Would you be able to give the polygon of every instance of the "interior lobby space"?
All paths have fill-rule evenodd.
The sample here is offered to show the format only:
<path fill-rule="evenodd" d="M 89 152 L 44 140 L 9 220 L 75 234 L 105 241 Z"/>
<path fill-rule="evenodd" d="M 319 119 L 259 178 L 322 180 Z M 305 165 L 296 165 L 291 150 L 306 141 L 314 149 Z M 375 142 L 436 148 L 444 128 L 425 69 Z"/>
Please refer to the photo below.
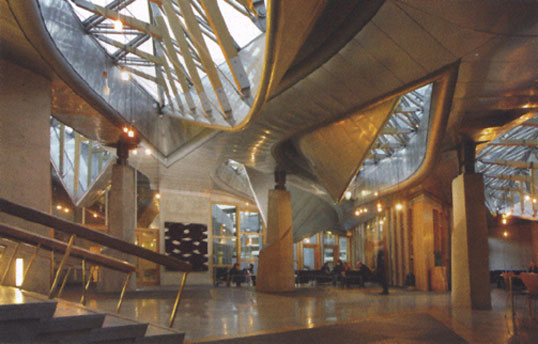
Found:
<path fill-rule="evenodd" d="M 0 337 L 7 342 L 66 343 L 296 343 L 300 342 L 433 343 L 538 343 L 538 2 L 527 0 L 357 0 L 353 1 L 209 0 L 0 0 Z"/>

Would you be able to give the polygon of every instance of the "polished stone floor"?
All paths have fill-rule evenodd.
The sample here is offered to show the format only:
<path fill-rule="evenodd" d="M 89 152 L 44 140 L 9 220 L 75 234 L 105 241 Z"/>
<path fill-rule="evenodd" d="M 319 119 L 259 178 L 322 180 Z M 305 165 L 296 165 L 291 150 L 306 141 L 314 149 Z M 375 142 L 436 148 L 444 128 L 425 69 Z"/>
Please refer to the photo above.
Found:
<path fill-rule="evenodd" d="M 345 289 L 334 287 L 315 287 L 299 288 L 292 292 L 277 294 L 256 293 L 252 287 L 234 287 L 186 286 L 174 327 L 185 332 L 187 341 L 193 343 L 240 336 L 264 334 L 303 329 L 335 324 L 343 324 L 359 320 L 389 317 L 404 317 L 420 313 L 428 314 L 471 343 L 538 343 L 538 321 L 529 317 L 525 299 L 517 299 L 515 317 L 511 315 L 510 308 L 506 306 L 506 294 L 504 290 L 492 289 L 492 311 L 473 311 L 450 308 L 450 293 L 418 292 L 392 288 L 389 296 L 379 295 L 380 289 L 375 286 L 359 289 Z M 141 321 L 167 325 L 176 291 L 168 288 L 161 288 L 157 290 L 149 290 L 128 294 L 121 310 L 122 315 L 136 318 Z M 88 306 L 111 312 L 115 309 L 116 295 L 91 294 Z"/>

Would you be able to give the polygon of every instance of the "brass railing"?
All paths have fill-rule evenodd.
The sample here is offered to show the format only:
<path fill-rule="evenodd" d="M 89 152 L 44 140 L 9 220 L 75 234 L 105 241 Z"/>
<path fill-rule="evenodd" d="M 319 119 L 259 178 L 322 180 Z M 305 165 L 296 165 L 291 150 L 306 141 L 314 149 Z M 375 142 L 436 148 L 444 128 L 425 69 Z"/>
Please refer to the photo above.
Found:
<path fill-rule="evenodd" d="M 168 326 L 172 327 L 177 313 L 187 275 L 192 269 L 190 264 L 127 242 L 109 235 L 70 221 L 56 217 L 47 213 L 0 198 L 0 211 L 27 221 L 43 225 L 71 235 L 67 244 L 57 240 L 48 238 L 12 227 L 0 224 L 0 236 L 19 241 L 15 250 L 4 273 L 6 275 L 22 241 L 36 246 L 36 250 L 42 247 L 57 250 L 64 252 L 49 292 L 49 298 L 54 297 L 61 273 L 70 255 L 82 258 L 84 263 L 86 259 L 100 265 L 122 271 L 134 266 L 116 259 L 87 251 L 73 245 L 76 236 L 129 255 L 144 259 L 183 273 L 181 279 L 180 286 L 173 307 Z M 120 297 L 117 308 L 118 313 L 131 274 L 128 273 Z M 85 286 L 81 302 L 85 302 L 85 293 L 89 284 L 89 279 Z"/>

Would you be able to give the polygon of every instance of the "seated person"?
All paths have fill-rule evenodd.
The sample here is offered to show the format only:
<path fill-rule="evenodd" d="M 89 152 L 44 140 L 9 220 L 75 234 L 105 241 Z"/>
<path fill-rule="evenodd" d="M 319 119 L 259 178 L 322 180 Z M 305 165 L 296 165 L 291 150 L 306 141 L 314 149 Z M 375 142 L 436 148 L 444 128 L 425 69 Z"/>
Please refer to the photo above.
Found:
<path fill-rule="evenodd" d="M 342 261 L 340 260 L 338 260 L 333 270 L 333 286 L 336 286 L 337 281 L 342 279 L 344 272 L 344 265 Z"/>
<path fill-rule="evenodd" d="M 235 263 L 232 268 L 228 271 L 228 279 L 227 284 L 229 287 L 231 282 L 232 282 L 236 284 L 236 286 L 240 287 L 241 283 L 245 281 L 244 273 L 240 268 L 240 267 L 239 263 Z"/>
<path fill-rule="evenodd" d="M 360 273 L 361 283 L 360 281 L 360 286 L 363 287 L 365 286 L 365 281 L 369 279 L 371 275 L 372 272 L 371 271 L 367 266 L 360 261 L 358 261 L 357 264 L 357 269 Z"/>
<path fill-rule="evenodd" d="M 538 273 L 538 266 L 533 262 L 535 261 L 531 261 L 529 265 L 528 272 L 531 273 Z"/>
<path fill-rule="evenodd" d="M 256 286 L 256 276 L 254 272 L 254 266 L 251 262 L 245 270 L 244 268 L 245 275 L 249 276 L 250 280 L 252 281 L 252 285 L 255 286 Z"/>
<path fill-rule="evenodd" d="M 322 266 L 321 270 L 320 270 L 322 274 L 326 275 L 330 275 L 331 273 L 330 266 L 329 268 L 329 263 L 327 262 Z"/>

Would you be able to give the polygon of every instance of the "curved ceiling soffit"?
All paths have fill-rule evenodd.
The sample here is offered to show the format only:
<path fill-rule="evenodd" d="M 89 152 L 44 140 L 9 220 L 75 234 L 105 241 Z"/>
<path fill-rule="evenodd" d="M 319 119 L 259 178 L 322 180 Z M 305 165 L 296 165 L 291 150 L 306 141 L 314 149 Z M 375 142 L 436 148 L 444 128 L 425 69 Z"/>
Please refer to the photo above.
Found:
<path fill-rule="evenodd" d="M 343 215 L 340 210 L 330 199 L 327 195 L 324 190 L 319 190 L 316 185 L 306 185 L 304 181 L 294 176 L 290 176 L 287 182 L 287 188 L 290 193 L 292 201 L 292 209 L 293 231 L 294 241 L 297 242 L 306 236 L 310 236 L 325 229 L 329 229 L 342 231 Z M 275 183 L 273 174 L 260 172 L 250 167 L 245 166 L 246 176 L 248 183 L 264 222 L 267 223 L 268 201 L 269 190 L 273 189 Z"/>
<path fill-rule="evenodd" d="M 359 170 L 371 147 L 375 141 L 397 102 L 400 96 L 423 85 L 434 83 L 431 102 L 432 116 L 426 154 L 420 166 L 414 174 L 397 185 L 393 185 L 379 191 L 382 196 L 414 185 L 424 178 L 433 166 L 443 138 L 445 131 L 458 71 L 459 62 L 456 62 L 372 102 L 367 105 L 359 107 L 342 116 L 337 120 L 295 135 L 284 140 L 274 147 L 273 155 L 280 165 L 297 169 L 293 171 L 308 178 L 308 174 L 315 174 L 316 180 L 326 188 L 333 199 L 337 202 L 341 201 L 347 188 Z M 308 168 L 297 166 L 286 159 L 290 154 L 283 151 L 290 148 L 297 151 L 290 156 L 302 155 L 308 163 Z M 301 167 L 303 171 L 298 171 Z"/>
<path fill-rule="evenodd" d="M 384 126 L 398 102 L 398 96 L 385 101 L 378 105 L 362 112 L 338 121 L 313 131 L 299 138 L 295 141 L 298 148 L 308 161 L 312 169 L 322 183 L 326 187 L 333 199 L 340 200 L 350 181 L 356 173 L 358 167 L 366 157 L 372 145 Z"/>
<path fill-rule="evenodd" d="M 292 86 L 319 67 L 339 51 L 372 19 L 386 0 L 361 0 L 344 2 L 330 1 L 327 5 L 309 36 L 302 45 L 293 63 L 289 68 L 280 82 L 278 89 L 271 95 L 271 99 Z"/>
<path fill-rule="evenodd" d="M 51 6 L 48 0 L 27 0 L 19 1 L 7 0 L 10 8 L 23 32 L 32 45 L 63 81 L 116 127 L 135 122 L 135 126 L 143 138 L 152 145 L 165 157 L 178 148 L 164 149 L 156 143 L 153 138 L 154 134 L 151 125 L 158 117 L 158 105 L 146 91 L 141 97 L 146 99 L 131 107 L 139 110 L 141 106 L 145 113 L 135 121 L 131 118 L 125 118 L 121 110 L 109 103 L 103 94 L 103 80 L 97 82 L 98 86 L 89 84 L 79 73 L 77 69 L 65 57 L 52 36 L 55 33 L 48 30 L 44 18 L 43 6 Z M 223 126 L 218 126 L 197 122 L 193 122 L 198 125 L 221 130 L 236 131 L 244 129 L 259 112 L 270 94 L 277 86 L 280 80 L 292 62 L 303 41 L 308 35 L 322 11 L 326 5 L 327 0 L 311 1 L 293 6 L 281 6 L 279 2 L 271 0 L 267 2 L 268 14 L 267 29 L 262 76 L 255 99 L 240 123 L 232 128 Z M 118 74 L 120 70 L 111 70 L 106 73 L 112 75 Z M 99 70 L 113 69 L 105 64 Z M 101 73 L 93 73 L 98 74 L 98 78 L 103 79 Z M 139 94 L 141 88 L 136 85 Z M 182 119 L 179 125 L 188 119 Z M 291 36 L 295 39 L 284 39 Z"/>
<path fill-rule="evenodd" d="M 210 173 L 210 177 L 217 187 L 242 199 L 254 200 L 247 178 L 235 170 L 231 168 L 227 163 L 223 163 L 218 166 L 216 170 Z"/>
<path fill-rule="evenodd" d="M 306 237 L 309 237 L 324 230 L 328 230 L 344 232 L 340 214 L 331 203 L 324 198 L 314 194 L 295 184 L 291 184 L 287 187 L 290 193 L 292 201 L 293 239 L 295 243 Z"/>

